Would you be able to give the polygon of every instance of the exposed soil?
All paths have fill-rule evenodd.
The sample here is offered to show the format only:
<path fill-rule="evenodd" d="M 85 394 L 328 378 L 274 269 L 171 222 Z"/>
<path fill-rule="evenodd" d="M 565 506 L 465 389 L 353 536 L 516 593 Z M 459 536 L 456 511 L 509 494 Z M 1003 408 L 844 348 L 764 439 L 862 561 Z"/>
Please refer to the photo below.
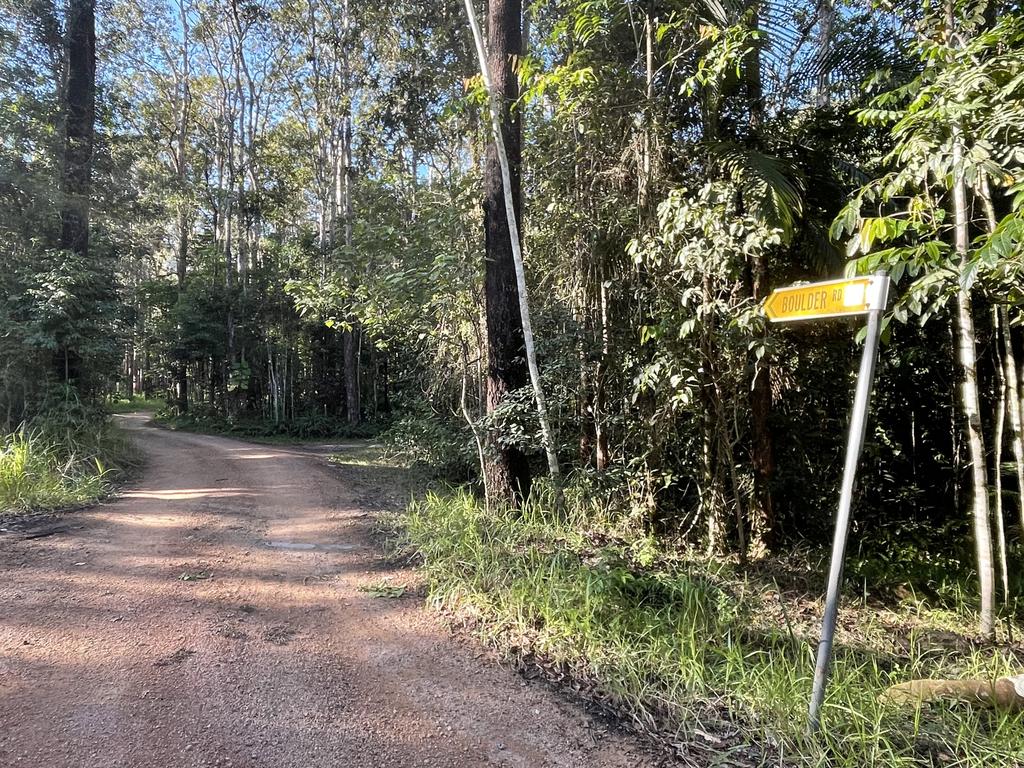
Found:
<path fill-rule="evenodd" d="M 149 460 L 148 469 L 118 501 L 55 519 L 37 519 L 0 534 L 0 766 L 52 768 L 322 767 L 655 766 L 663 762 L 642 743 L 541 684 L 528 682 L 451 637 L 407 585 L 414 576 L 383 561 L 371 538 L 372 511 L 391 505 L 401 486 L 389 469 L 331 466 L 313 452 L 147 427 L 144 414 L 123 417 Z"/>

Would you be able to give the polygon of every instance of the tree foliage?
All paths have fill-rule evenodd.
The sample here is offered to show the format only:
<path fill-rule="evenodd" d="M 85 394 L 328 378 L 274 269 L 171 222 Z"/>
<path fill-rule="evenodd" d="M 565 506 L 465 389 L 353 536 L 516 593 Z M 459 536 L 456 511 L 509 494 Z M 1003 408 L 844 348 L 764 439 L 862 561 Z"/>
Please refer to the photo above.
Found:
<path fill-rule="evenodd" d="M 794 281 L 885 269 L 900 287 L 887 330 L 853 534 L 862 552 L 910 549 L 927 580 L 969 561 L 968 510 L 1000 474 L 1004 512 L 1019 507 L 1024 448 L 1020 441 L 1024 217 L 1021 172 L 1024 22 L 1016 4 L 974 0 L 943 4 L 724 0 L 537 0 L 524 4 L 523 52 L 511 61 L 509 115 L 522 129 L 522 233 L 540 367 L 561 463 L 617 515 L 678 545 L 741 558 L 827 538 L 853 374 L 856 328 L 841 322 L 785 329 L 767 328 L 759 308 L 770 289 Z M 56 351 L 77 349 L 84 399 L 141 393 L 168 398 L 170 408 L 227 428 L 273 431 L 386 430 L 395 444 L 471 481 L 505 452 L 543 475 L 539 425 L 524 375 L 488 389 L 496 348 L 484 315 L 488 268 L 481 208 L 489 132 L 486 104 L 461 1 L 327 2 L 316 0 L 165 0 L 100 4 L 89 252 L 60 247 L 68 8 L 55 2 L 3 3 L 0 48 L 0 414 L 11 429 L 72 378 L 53 364 Z M 969 444 L 991 455 L 995 414 L 1006 413 L 1009 466 L 977 469 Z M 961 407 L 963 332 L 963 317 L 972 318 L 977 409 Z M 501 364 L 524 370 L 518 338 L 511 338 Z M 1010 525 L 1008 558 L 1020 557 L 1019 530 Z"/>

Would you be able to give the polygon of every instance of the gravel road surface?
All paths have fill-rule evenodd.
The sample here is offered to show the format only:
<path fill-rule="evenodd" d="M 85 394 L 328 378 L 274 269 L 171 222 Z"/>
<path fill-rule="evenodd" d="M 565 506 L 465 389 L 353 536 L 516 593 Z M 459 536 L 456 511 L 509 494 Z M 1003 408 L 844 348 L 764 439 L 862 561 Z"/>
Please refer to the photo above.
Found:
<path fill-rule="evenodd" d="M 163 430 L 148 425 L 144 413 L 122 417 L 148 459 L 148 470 L 114 502 L 0 533 L 0 768 L 176 768 L 226 766 L 249 768 L 475 767 L 480 766 L 641 767 L 661 764 L 646 748 L 543 684 L 528 683 L 449 634 L 415 595 L 392 598 L 366 591 L 378 586 L 406 584 L 414 575 L 384 563 L 370 536 L 374 511 L 394 502 L 400 477 L 389 468 L 331 466 L 313 452 Z"/>

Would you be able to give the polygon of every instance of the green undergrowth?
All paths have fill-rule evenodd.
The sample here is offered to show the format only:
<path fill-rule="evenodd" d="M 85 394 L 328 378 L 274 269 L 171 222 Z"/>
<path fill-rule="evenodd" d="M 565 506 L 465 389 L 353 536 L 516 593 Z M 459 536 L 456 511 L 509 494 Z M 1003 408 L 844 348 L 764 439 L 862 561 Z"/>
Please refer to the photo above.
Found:
<path fill-rule="evenodd" d="M 380 431 L 380 425 L 367 422 L 354 426 L 339 418 L 317 414 L 300 415 L 293 418 L 276 422 L 258 415 L 244 414 L 231 418 L 211 409 L 197 408 L 186 414 L 175 414 L 165 409 L 156 413 L 156 420 L 169 428 L 201 433 L 230 436 L 267 443 L 285 443 L 292 442 L 367 438 L 372 437 Z"/>
<path fill-rule="evenodd" d="M 789 587 L 779 574 L 792 564 L 746 569 L 727 563 L 713 563 L 669 551 L 644 533 L 625 534 L 599 505 L 569 494 L 568 512 L 557 519 L 538 501 L 521 512 L 489 509 L 466 492 L 431 494 L 413 504 L 399 522 L 399 541 L 419 555 L 429 580 L 431 599 L 444 611 L 513 658 L 568 685 L 644 730 L 658 733 L 697 764 L 845 766 L 1024 766 L 1024 718 L 952 704 L 896 709 L 879 702 L 879 694 L 892 684 L 915 678 L 992 678 L 1024 671 L 1024 656 L 1007 646 L 981 646 L 970 639 L 970 605 L 933 609 L 921 602 L 881 605 L 852 599 L 842 610 L 832 677 L 819 736 L 808 737 L 805 723 L 822 602 L 814 590 Z M 817 583 L 820 574 L 813 568 L 806 581 Z"/>
<path fill-rule="evenodd" d="M 337 452 L 328 455 L 328 461 L 333 464 L 341 466 L 390 469 L 411 471 L 408 464 L 404 463 L 401 458 L 395 456 L 383 449 L 380 444 L 370 441 L 353 441 L 352 443 L 345 445 Z"/>
<path fill-rule="evenodd" d="M 59 422 L 41 419 L 10 434 L 0 435 L 0 514 L 14 514 L 56 510 L 90 503 L 107 495 L 118 478 L 137 467 L 139 459 L 131 443 L 122 431 L 105 419 L 96 417 L 83 422 Z"/>
<path fill-rule="evenodd" d="M 166 409 L 167 405 L 166 400 L 158 398 L 148 398 L 144 396 L 134 396 L 129 398 L 125 397 L 121 398 L 115 398 L 104 404 L 104 408 L 108 413 L 117 414 L 129 413 L 139 411 L 158 411 Z"/>

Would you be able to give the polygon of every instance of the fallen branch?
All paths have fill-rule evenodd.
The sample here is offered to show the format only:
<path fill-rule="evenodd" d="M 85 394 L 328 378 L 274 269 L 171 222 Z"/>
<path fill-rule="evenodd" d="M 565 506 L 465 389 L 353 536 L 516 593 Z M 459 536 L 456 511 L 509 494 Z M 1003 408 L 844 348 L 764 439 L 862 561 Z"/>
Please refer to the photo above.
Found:
<path fill-rule="evenodd" d="M 898 705 L 907 704 L 914 705 L 929 702 L 964 702 L 984 707 L 1017 712 L 1024 712 L 1024 674 L 1011 677 L 1003 677 L 993 681 L 971 680 L 914 680 L 891 687 L 882 694 L 881 699 L 885 702 Z"/>

